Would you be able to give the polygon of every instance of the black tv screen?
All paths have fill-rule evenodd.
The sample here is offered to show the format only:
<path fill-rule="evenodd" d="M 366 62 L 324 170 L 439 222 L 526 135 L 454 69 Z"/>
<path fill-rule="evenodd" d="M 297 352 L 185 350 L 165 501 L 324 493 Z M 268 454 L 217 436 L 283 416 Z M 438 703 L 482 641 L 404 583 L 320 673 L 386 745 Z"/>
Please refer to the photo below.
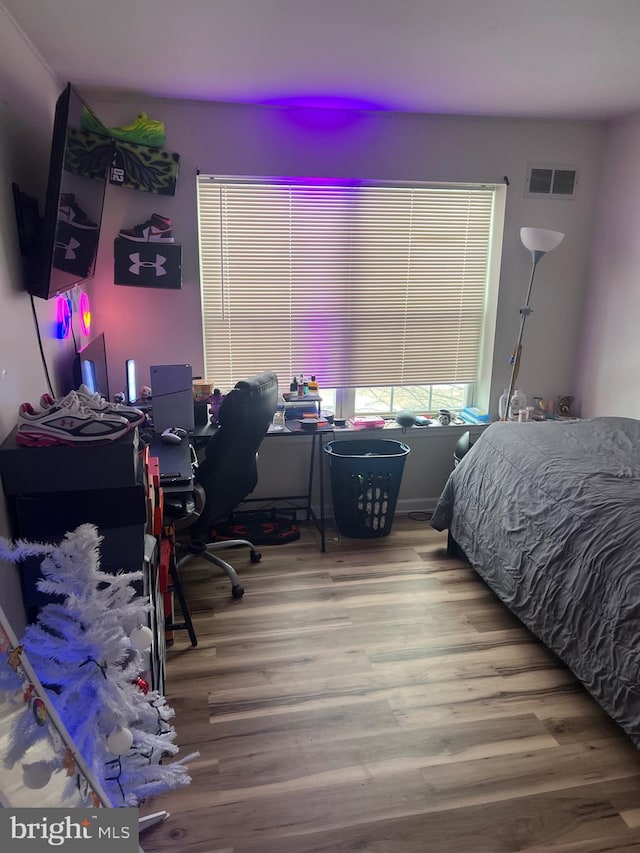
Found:
<path fill-rule="evenodd" d="M 98 127 L 102 124 L 70 83 L 57 99 L 44 210 L 38 236 L 27 241 L 30 245 L 22 245 L 25 232 L 34 231 L 30 218 L 34 208 L 29 209 L 28 199 L 14 186 L 22 252 L 25 257 L 25 289 L 34 296 L 49 299 L 94 275 L 111 146 L 109 137 L 85 129 Z"/>

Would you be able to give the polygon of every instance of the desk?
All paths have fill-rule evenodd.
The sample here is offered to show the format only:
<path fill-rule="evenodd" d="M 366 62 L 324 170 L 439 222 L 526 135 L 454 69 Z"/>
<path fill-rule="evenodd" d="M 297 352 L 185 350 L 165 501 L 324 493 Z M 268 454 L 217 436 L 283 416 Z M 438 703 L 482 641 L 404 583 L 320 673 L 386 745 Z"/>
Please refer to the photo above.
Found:
<path fill-rule="evenodd" d="M 302 508 L 306 509 L 306 518 L 313 521 L 320 534 L 321 540 L 321 552 L 326 552 L 325 517 L 325 500 L 323 454 L 323 449 L 325 436 L 334 437 L 334 429 L 333 424 L 311 430 L 302 429 L 298 421 L 287 421 L 284 429 L 267 432 L 267 436 L 279 436 L 306 435 L 312 438 L 311 450 L 309 464 L 308 486 L 306 495 L 299 495 L 283 496 L 271 499 L 267 497 L 252 499 L 258 501 L 279 500 L 283 501 L 294 500 L 304 500 L 306 504 Z M 320 516 L 318 517 L 312 505 L 312 501 L 314 474 L 314 467 L 317 462 L 318 470 L 320 507 Z"/>
<path fill-rule="evenodd" d="M 165 443 L 158 434 L 154 434 L 149 447 L 151 456 L 159 458 L 160 474 L 160 484 L 166 494 L 191 491 L 194 483 L 193 474 L 193 467 L 195 460 L 195 453 L 190 442 L 185 440 L 177 444 Z"/>
<path fill-rule="evenodd" d="M 330 425 L 312 430 L 303 430 L 298 420 L 288 420 L 284 429 L 276 430 L 270 429 L 265 436 L 265 440 L 275 438 L 279 440 L 293 436 L 306 436 L 311 438 L 311 451 L 309 459 L 309 469 L 306 495 L 302 494 L 278 496 L 265 496 L 258 498 L 245 498 L 243 503 L 264 503 L 282 501 L 304 501 L 303 505 L 297 508 L 306 510 L 306 519 L 313 521 L 320 534 L 321 540 L 321 551 L 326 552 L 325 521 L 325 494 L 323 456 L 323 451 L 325 436 L 334 437 L 334 426 Z M 195 428 L 189 436 L 197 450 L 203 448 L 210 437 L 214 434 L 216 427 L 209 424 Z M 314 478 L 314 468 L 317 464 L 318 472 L 320 512 L 318 517 L 312 505 L 312 501 Z"/>

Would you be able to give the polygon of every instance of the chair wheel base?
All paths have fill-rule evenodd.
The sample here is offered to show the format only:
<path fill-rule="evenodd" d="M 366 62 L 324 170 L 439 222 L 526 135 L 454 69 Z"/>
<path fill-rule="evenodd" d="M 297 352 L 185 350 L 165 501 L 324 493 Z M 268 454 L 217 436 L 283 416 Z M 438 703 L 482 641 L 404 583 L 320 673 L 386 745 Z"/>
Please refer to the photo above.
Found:
<path fill-rule="evenodd" d="M 232 599 L 239 599 L 243 597 L 245 591 L 243 587 L 239 585 L 232 587 Z"/>
<path fill-rule="evenodd" d="M 256 551 L 252 551 L 250 554 L 250 562 L 253 563 L 257 563 L 261 561 L 262 555 L 260 552 Z"/>

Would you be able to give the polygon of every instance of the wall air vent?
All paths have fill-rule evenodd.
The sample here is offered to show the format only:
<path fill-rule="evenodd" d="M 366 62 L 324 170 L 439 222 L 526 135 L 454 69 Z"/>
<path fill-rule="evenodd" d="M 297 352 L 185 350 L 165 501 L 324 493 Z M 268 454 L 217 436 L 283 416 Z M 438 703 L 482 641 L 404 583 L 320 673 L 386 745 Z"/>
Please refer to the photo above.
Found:
<path fill-rule="evenodd" d="M 568 165 L 528 164 L 524 196 L 537 198 L 546 197 L 558 199 L 574 199 L 578 181 L 576 168 Z"/>

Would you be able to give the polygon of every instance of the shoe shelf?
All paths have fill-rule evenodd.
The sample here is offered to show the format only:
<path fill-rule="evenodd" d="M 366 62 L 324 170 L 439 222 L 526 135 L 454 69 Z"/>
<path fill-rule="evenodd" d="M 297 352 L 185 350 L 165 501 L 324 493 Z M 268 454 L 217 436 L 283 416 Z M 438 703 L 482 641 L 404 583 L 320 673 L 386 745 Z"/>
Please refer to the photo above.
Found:
<path fill-rule="evenodd" d="M 112 140 L 108 176 L 109 184 L 125 188 L 167 196 L 175 196 L 179 168 L 180 157 L 177 153 L 119 140 Z"/>
<path fill-rule="evenodd" d="M 81 112 L 81 125 L 85 145 L 90 150 L 108 150 L 110 161 L 108 173 L 109 184 L 164 195 L 174 195 L 180 159 L 178 154 L 164 150 L 165 138 L 164 122 L 150 118 L 143 112 L 127 124 L 120 127 L 108 128 L 86 107 Z"/>

